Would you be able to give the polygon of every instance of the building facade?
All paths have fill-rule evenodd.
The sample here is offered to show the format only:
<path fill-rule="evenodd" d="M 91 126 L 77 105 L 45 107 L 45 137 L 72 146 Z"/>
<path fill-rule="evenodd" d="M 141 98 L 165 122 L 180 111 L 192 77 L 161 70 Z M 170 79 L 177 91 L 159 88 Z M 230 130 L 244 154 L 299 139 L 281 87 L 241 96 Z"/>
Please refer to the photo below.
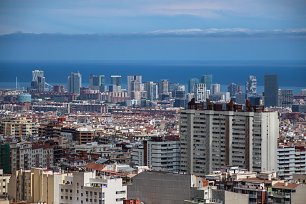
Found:
<path fill-rule="evenodd" d="M 277 141 L 279 129 L 279 122 L 277 112 L 259 112 L 249 111 L 251 112 L 232 110 L 222 110 L 222 104 L 213 106 L 208 110 L 202 107 L 192 107 L 190 101 L 189 109 L 181 112 L 180 121 L 181 155 L 181 171 L 195 175 L 202 176 L 227 165 L 233 165 L 253 171 L 259 172 L 265 170 L 275 171 L 277 169 L 276 158 Z"/>
<path fill-rule="evenodd" d="M 278 82 L 277 75 L 265 75 L 264 80 L 264 104 L 266 107 L 277 106 L 278 104 L 278 91 L 279 87 L 278 86 Z"/>

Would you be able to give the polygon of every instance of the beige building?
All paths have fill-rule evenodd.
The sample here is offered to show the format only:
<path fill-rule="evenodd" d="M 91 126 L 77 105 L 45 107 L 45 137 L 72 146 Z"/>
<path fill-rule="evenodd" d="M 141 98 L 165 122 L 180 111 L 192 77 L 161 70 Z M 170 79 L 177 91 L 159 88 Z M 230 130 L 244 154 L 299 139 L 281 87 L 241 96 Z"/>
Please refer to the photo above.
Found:
<path fill-rule="evenodd" d="M 49 171 L 39 168 L 33 168 L 30 170 L 20 170 L 15 172 L 12 176 L 9 183 L 8 188 L 8 195 L 10 200 L 15 201 L 23 201 L 35 203 L 39 202 L 50 203 L 59 203 L 59 192 L 60 184 L 63 183 L 64 178 L 64 174 L 55 173 L 51 171 Z"/>
<path fill-rule="evenodd" d="M 32 120 L 32 119 L 24 117 L 17 117 L 13 118 L 8 118 L 4 119 L 1 121 L 0 132 L 1 133 L 6 136 L 15 136 L 19 137 L 28 136 L 34 136 L 38 135 L 38 126 Z"/>

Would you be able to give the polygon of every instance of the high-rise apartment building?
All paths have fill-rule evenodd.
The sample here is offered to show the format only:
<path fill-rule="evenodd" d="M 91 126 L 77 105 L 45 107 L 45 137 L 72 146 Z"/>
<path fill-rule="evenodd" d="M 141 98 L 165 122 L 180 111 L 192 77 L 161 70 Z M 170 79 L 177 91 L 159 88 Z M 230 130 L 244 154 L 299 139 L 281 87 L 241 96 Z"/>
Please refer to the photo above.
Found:
<path fill-rule="evenodd" d="M 246 82 L 246 87 L 245 85 L 246 92 L 246 96 L 248 97 L 252 96 L 256 96 L 257 92 L 257 81 L 256 76 L 252 75 L 251 74 Z"/>
<path fill-rule="evenodd" d="M 3 118 L 0 122 L 0 133 L 6 136 L 14 136 L 22 138 L 22 137 L 31 136 L 37 136 L 38 134 L 38 128 L 36 123 L 31 120 L 33 119 L 24 117 L 20 117 L 18 118 Z"/>
<path fill-rule="evenodd" d="M 199 84 L 195 84 L 194 89 L 195 93 L 194 91 L 195 100 L 198 102 L 201 102 L 206 101 L 207 95 L 206 88 L 206 84 L 204 83 L 197 83 Z"/>
<path fill-rule="evenodd" d="M 180 141 L 176 138 L 170 138 L 166 139 L 160 138 L 153 138 L 148 141 L 143 141 L 143 144 L 133 149 L 131 155 L 132 159 L 132 163 L 136 166 L 147 166 L 153 170 L 160 171 L 174 172 L 178 172 L 180 168 Z"/>
<path fill-rule="evenodd" d="M 82 78 L 80 73 L 79 72 L 75 73 L 72 72 L 68 78 L 68 91 L 69 93 L 80 94 L 80 90 L 82 82 Z"/>
<path fill-rule="evenodd" d="M 154 82 L 150 81 L 152 82 L 148 82 L 144 83 L 144 91 L 146 92 L 147 98 L 147 99 L 152 101 L 153 100 L 159 99 L 158 98 L 158 84 Z"/>
<path fill-rule="evenodd" d="M 109 91 L 112 92 L 121 92 L 121 76 L 119 75 L 112 75 L 111 78 L 111 85 L 109 87 Z"/>
<path fill-rule="evenodd" d="M 103 75 L 90 75 L 89 80 L 89 88 L 93 90 L 100 90 L 102 92 L 106 91 L 105 90 L 105 76 Z"/>
<path fill-rule="evenodd" d="M 141 94 L 143 90 L 142 89 L 143 86 L 142 81 L 142 76 L 138 75 L 133 75 L 135 76 L 127 76 L 128 88 L 128 94 L 131 99 L 141 100 Z"/>
<path fill-rule="evenodd" d="M 29 170 L 33 167 L 38 167 L 49 168 L 53 166 L 54 152 L 54 148 L 47 145 L 26 142 L 22 142 L 20 143 L 11 143 L 10 145 L 11 161 L 11 171 L 14 172 L 17 170 L 21 169 L 25 169 Z"/>
<path fill-rule="evenodd" d="M 264 80 L 264 104 L 266 107 L 277 106 L 278 104 L 278 91 L 279 87 L 278 86 L 278 82 L 277 75 L 265 75 Z"/>
<path fill-rule="evenodd" d="M 194 93 L 194 88 L 195 84 L 199 83 L 199 79 L 197 78 L 191 78 L 190 80 L 189 78 L 188 85 L 188 93 Z"/>
<path fill-rule="evenodd" d="M 162 80 L 159 84 L 159 93 L 162 94 L 168 94 L 169 92 L 169 81 L 167 80 Z"/>
<path fill-rule="evenodd" d="M 278 94 L 278 106 L 283 107 L 289 107 L 291 108 L 293 104 L 293 90 L 287 89 L 279 89 Z"/>
<path fill-rule="evenodd" d="M 212 75 L 204 75 L 201 77 L 201 81 L 199 82 L 206 84 L 206 88 L 207 90 L 211 90 L 212 80 Z"/>
<path fill-rule="evenodd" d="M 64 174 L 56 173 L 45 169 L 37 168 L 33 168 L 30 170 L 22 170 L 14 171 L 9 182 L 8 187 L 8 195 L 11 200 L 15 202 L 22 201 L 28 203 L 60 203 L 60 186 L 64 181 L 64 176 L 68 174 Z"/>
<path fill-rule="evenodd" d="M 227 104 L 215 104 L 209 103 L 206 108 L 203 103 L 197 103 L 193 100 L 188 104 L 189 109 L 181 112 L 180 122 L 181 154 L 181 171 L 192 174 L 203 176 L 215 170 L 218 170 L 226 165 L 238 166 L 253 171 L 277 171 L 276 161 L 277 139 L 279 132 L 279 122 L 277 112 L 264 112 L 263 107 L 259 108 L 254 108 L 247 105 L 247 111 L 242 111 L 242 106 L 231 103 Z"/>
<path fill-rule="evenodd" d="M 294 174 L 306 174 L 306 147 L 302 145 L 298 146 L 299 145 L 287 144 L 289 145 L 283 144 L 282 144 L 278 147 L 277 152 L 278 173 L 279 177 L 283 179 L 290 180 L 292 179 Z"/>
<path fill-rule="evenodd" d="M 212 84 L 211 93 L 212 94 L 216 94 L 221 92 L 221 85 L 219 84 Z"/>

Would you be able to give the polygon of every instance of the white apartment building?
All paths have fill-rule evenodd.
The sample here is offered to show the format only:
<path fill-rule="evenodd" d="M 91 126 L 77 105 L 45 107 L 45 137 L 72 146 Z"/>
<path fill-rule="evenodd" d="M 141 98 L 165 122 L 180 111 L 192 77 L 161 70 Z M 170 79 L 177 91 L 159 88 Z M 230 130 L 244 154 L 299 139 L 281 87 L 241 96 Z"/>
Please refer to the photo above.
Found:
<path fill-rule="evenodd" d="M 44 168 L 53 166 L 54 152 L 53 148 L 49 146 L 41 144 L 34 144 L 27 142 L 23 142 L 19 143 L 11 143 L 10 147 L 11 155 L 11 169 L 13 173 L 17 170 L 22 169 L 31 169 L 31 167 L 40 167 Z"/>
<path fill-rule="evenodd" d="M 147 166 L 153 170 L 159 171 L 178 172 L 180 168 L 180 141 L 176 140 L 172 140 L 159 138 L 152 138 L 152 140 L 147 141 L 143 141 L 143 144 L 137 147 L 133 148 L 131 155 L 132 159 L 133 166 Z"/>
<path fill-rule="evenodd" d="M 277 139 L 279 132 L 279 122 L 277 112 L 241 112 L 235 111 L 197 110 L 189 109 L 181 112 L 180 122 L 181 152 L 181 171 L 199 176 L 203 176 L 213 171 L 218 170 L 226 165 L 237 166 L 253 171 L 277 171 L 276 159 Z"/>
<path fill-rule="evenodd" d="M 202 83 L 196 83 L 194 86 L 194 93 L 195 99 L 197 102 L 201 102 L 205 101 L 207 97 L 206 88 L 206 84 Z"/>
<path fill-rule="evenodd" d="M 75 172 L 65 177 L 63 184 L 60 184 L 60 191 L 59 196 L 60 200 L 59 203 L 64 204 L 110 204 L 122 204 L 123 200 L 127 198 L 127 187 L 122 185 L 122 178 L 97 177 L 95 171 L 91 172 Z"/>
<path fill-rule="evenodd" d="M 292 146 L 280 145 L 277 150 L 277 157 L 278 171 L 278 175 L 280 178 L 288 180 L 292 180 L 293 176 L 293 174 L 306 174 L 306 148 L 303 146 Z"/>

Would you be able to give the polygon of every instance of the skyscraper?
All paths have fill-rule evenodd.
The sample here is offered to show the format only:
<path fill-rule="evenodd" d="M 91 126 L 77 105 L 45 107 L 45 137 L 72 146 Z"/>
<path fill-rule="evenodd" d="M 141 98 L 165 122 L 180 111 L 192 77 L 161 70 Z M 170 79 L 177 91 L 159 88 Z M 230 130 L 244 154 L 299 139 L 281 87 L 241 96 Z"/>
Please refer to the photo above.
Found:
<path fill-rule="evenodd" d="M 112 75 L 111 78 L 111 84 L 109 88 L 110 92 L 121 92 L 121 76 L 119 75 Z"/>
<path fill-rule="evenodd" d="M 188 85 L 188 93 L 193 93 L 194 91 L 194 85 L 197 83 L 199 83 L 199 79 L 197 78 L 191 78 L 190 80 L 189 78 Z"/>
<path fill-rule="evenodd" d="M 100 90 L 102 92 L 106 91 L 105 90 L 105 76 L 103 75 L 90 75 L 89 80 L 89 88 L 93 90 Z"/>
<path fill-rule="evenodd" d="M 131 99 L 133 99 L 140 100 L 141 98 L 142 86 L 142 76 L 138 75 L 133 75 L 135 76 L 127 76 L 128 88 L 128 94 Z"/>
<path fill-rule="evenodd" d="M 151 82 L 145 82 L 144 87 L 144 91 L 148 92 L 147 93 L 147 99 L 152 101 L 153 100 L 159 99 L 158 98 L 158 84 L 154 82 L 150 81 Z"/>
<path fill-rule="evenodd" d="M 169 81 L 164 79 L 165 80 L 162 80 L 159 84 L 159 93 L 162 94 L 168 94 L 169 92 Z"/>
<path fill-rule="evenodd" d="M 230 96 L 232 97 L 237 95 L 236 94 L 240 93 L 241 92 L 241 88 L 240 85 L 234 84 L 236 83 L 231 83 L 228 87 L 228 92 L 230 92 Z"/>
<path fill-rule="evenodd" d="M 211 93 L 214 94 L 222 92 L 221 91 L 221 85 L 219 84 L 212 84 L 212 85 Z"/>
<path fill-rule="evenodd" d="M 198 176 L 203 176 L 213 171 L 218 170 L 227 165 L 232 165 L 258 172 L 263 171 L 277 171 L 277 139 L 279 132 L 279 122 L 277 112 L 251 111 L 243 113 L 241 105 L 235 105 L 227 104 L 227 109 L 223 108 L 222 104 L 214 104 L 206 110 L 204 105 L 198 104 L 192 101 L 188 104 L 190 109 L 181 111 L 180 122 L 181 156 L 181 171 L 190 174 L 194 174 Z M 235 109 L 240 109 L 236 113 Z"/>
<path fill-rule="evenodd" d="M 251 74 L 246 82 L 246 87 L 245 85 L 246 92 L 246 96 L 248 97 L 252 96 L 256 96 L 257 90 L 257 81 L 256 76 L 252 75 Z"/>
<path fill-rule="evenodd" d="M 206 84 L 206 88 L 207 90 L 211 90 L 212 80 L 212 75 L 203 75 L 201 79 L 201 83 L 202 83 Z"/>
<path fill-rule="evenodd" d="M 82 78 L 80 73 L 78 72 L 76 73 L 72 72 L 68 78 L 68 92 L 71 93 L 80 94 L 80 90 L 82 82 Z"/>
<path fill-rule="evenodd" d="M 197 83 L 196 85 L 195 83 L 194 89 L 195 93 L 194 91 L 195 101 L 198 102 L 203 102 L 205 101 L 207 97 L 206 88 L 206 84 L 202 83 Z"/>
<path fill-rule="evenodd" d="M 40 70 L 35 70 L 33 71 L 32 72 L 32 76 L 31 89 L 36 91 L 39 92 L 43 92 L 45 89 L 45 82 L 44 71 Z"/>
<path fill-rule="evenodd" d="M 264 80 L 264 104 L 266 107 L 277 106 L 278 104 L 278 91 L 279 87 L 278 86 L 278 82 L 277 75 L 265 75 Z"/>

